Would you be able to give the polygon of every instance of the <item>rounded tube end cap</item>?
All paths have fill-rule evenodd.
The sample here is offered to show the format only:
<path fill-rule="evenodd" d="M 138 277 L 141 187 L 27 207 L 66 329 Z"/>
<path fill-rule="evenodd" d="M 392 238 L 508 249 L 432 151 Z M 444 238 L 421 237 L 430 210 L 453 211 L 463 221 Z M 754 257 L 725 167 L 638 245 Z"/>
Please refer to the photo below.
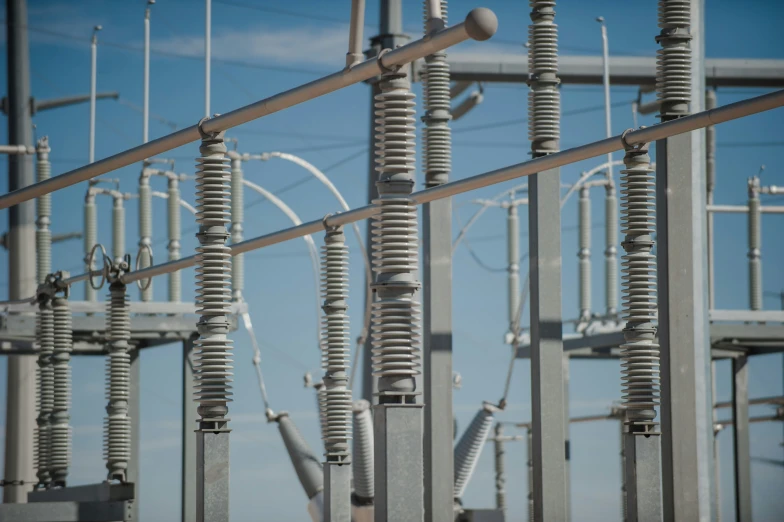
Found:
<path fill-rule="evenodd" d="M 498 26 L 498 21 L 497 17 L 493 11 L 487 8 L 474 8 L 467 16 L 465 20 L 466 31 L 473 40 L 480 41 L 484 41 L 490 38 L 496 33 Z"/>

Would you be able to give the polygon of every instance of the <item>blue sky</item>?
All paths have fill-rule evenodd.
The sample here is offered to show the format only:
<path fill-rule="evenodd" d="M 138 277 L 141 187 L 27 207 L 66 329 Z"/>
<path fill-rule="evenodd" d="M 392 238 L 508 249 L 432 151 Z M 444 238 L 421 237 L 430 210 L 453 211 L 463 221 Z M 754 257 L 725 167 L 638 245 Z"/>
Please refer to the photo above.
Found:
<path fill-rule="evenodd" d="M 31 75 L 34 96 L 43 99 L 89 91 L 89 41 L 93 25 L 101 24 L 98 89 L 120 91 L 120 102 L 103 101 L 98 108 L 96 158 L 102 158 L 141 142 L 143 1 L 30 1 Z M 339 69 L 344 64 L 346 29 L 349 1 L 227 2 L 213 0 L 212 112 L 224 112 Z M 305 370 L 318 374 L 319 357 L 315 343 L 314 284 L 304 244 L 298 240 L 246 255 L 246 294 L 261 343 L 272 408 L 288 410 L 317 453 L 320 445 L 312 390 L 301 387 Z M 231 131 L 243 152 L 282 151 L 296 153 L 328 172 L 351 206 L 364 204 L 367 174 L 368 88 L 360 84 Z M 257 520 L 261 511 L 274 520 L 305 520 L 305 499 L 275 429 L 264 422 L 246 333 L 235 333 L 235 400 L 232 406 L 232 521 Z M 463 387 L 454 394 L 454 408 L 462 431 L 483 400 L 498 400 L 506 367 L 506 275 L 485 271 L 462 246 L 454 256 L 455 369 L 463 376 Z M 203 110 L 203 2 L 159 0 L 152 13 L 151 138 L 199 121 Z M 142 353 L 142 520 L 172 520 L 179 515 L 180 405 L 179 345 L 168 346 Z M 454 125 L 453 179 L 459 179 L 527 159 L 526 86 L 486 85 L 484 103 Z M 655 1 L 633 6 L 616 0 L 562 3 L 557 17 L 563 54 L 600 54 L 601 40 L 596 15 L 607 19 L 611 54 L 653 56 L 657 47 Z M 746 198 L 746 179 L 767 164 L 763 182 L 784 185 L 776 161 L 781 153 L 782 109 L 718 126 L 716 203 L 743 204 Z M 614 421 L 572 426 L 572 511 L 582 520 L 620 520 L 618 429 Z M 736 2 L 713 0 L 706 10 L 707 57 L 784 58 L 784 42 L 779 35 L 784 6 L 772 0 L 747 1 L 755 17 L 739 17 Z M 74 459 L 70 481 L 74 484 L 95 483 L 105 476 L 101 453 L 101 426 L 104 409 L 102 359 L 78 357 L 74 362 Z M 747 308 L 746 219 L 735 215 L 716 218 L 716 306 L 723 309 Z M 311 182 L 287 188 L 308 175 L 295 165 L 274 161 L 246 164 L 246 176 L 276 192 L 306 221 L 338 210 L 327 190 Z M 89 107 L 81 105 L 35 115 L 36 134 L 51 137 L 53 173 L 61 173 L 87 162 Z M 620 396 L 619 364 L 610 361 L 572 362 L 570 407 L 573 415 L 603 413 Z M 499 33 L 490 42 L 462 44 L 453 53 L 522 54 L 529 20 L 527 2 L 483 1 L 499 15 Z M 777 520 L 784 509 L 784 468 L 753 462 L 755 520 Z M 502 268 L 505 262 L 505 215 L 491 209 L 467 236 L 486 266 Z M 563 309 L 566 318 L 577 317 L 576 204 L 574 199 L 563 211 Z M 779 231 L 783 217 L 767 215 L 763 221 L 764 290 L 774 293 L 784 290 L 784 275 L 777 264 L 784 254 Z M 561 145 L 565 148 L 604 137 L 604 114 L 599 110 L 563 118 Z M 765 356 L 751 360 L 750 393 L 754 398 L 782 393 L 782 356 Z M 54 233 L 81 230 L 82 184 L 53 195 Z M 507 451 L 510 514 L 517 520 L 524 516 L 525 445 L 512 443 Z M 290 225 L 284 216 L 249 192 L 245 237 L 263 234 Z M 593 306 L 602 311 L 603 202 L 598 192 L 593 194 Z M 492 454 L 486 450 L 463 500 L 468 507 L 493 506 Z M 519 361 L 504 421 L 530 419 L 529 363 Z M 752 426 L 752 456 L 781 459 L 782 426 L 768 424 Z M 562 91 L 563 111 L 602 106 L 603 96 L 599 86 L 565 86 Z M 733 517 L 731 431 L 722 432 L 722 501 L 725 521 Z M 352 254 L 351 328 L 358 334 L 362 307 L 362 261 L 350 235 Z M 80 270 L 81 241 L 54 245 L 55 269 Z M 156 199 L 155 255 L 165 259 L 165 202 Z M 421 33 L 421 1 L 404 1 L 405 28 L 412 36 Z M 197 147 L 191 144 L 166 155 L 177 160 L 176 170 L 192 174 Z M 729 88 L 718 91 L 719 105 L 762 93 L 766 90 Z M 99 240 L 109 246 L 110 202 L 99 200 Z M 127 251 L 136 252 L 137 214 L 133 200 L 128 207 Z M 632 126 L 630 103 L 613 109 L 614 133 Z M 135 191 L 139 165 L 114 172 L 124 191 Z M 183 214 L 183 255 L 192 252 L 196 243 L 191 215 Z M 730 365 L 719 362 L 718 400 L 729 400 Z M 478 4 L 468 0 L 452 0 L 449 10 L 453 23 Z M 600 161 L 588 161 L 562 169 L 562 181 L 569 182 Z M 372 35 L 378 19 L 378 2 L 368 2 L 366 37 Z M 455 207 L 468 200 L 498 194 L 504 185 L 457 197 Z M 633 87 L 612 88 L 613 103 L 636 98 Z M 183 273 L 184 298 L 194 298 L 193 269 Z M 7 187 L 7 163 L 0 162 L 0 191 Z M 521 211 L 522 245 L 527 245 L 527 212 Z M 166 299 L 164 278 L 155 283 L 155 298 Z M 5 52 L 0 53 L 0 85 L 6 86 Z M 766 309 L 778 309 L 781 301 L 774 294 L 765 298 Z M 7 271 L 0 271 L 0 299 L 7 294 Z M 457 210 L 463 224 L 473 211 L 469 203 Z M 193 203 L 193 184 L 183 183 L 184 198 Z M 0 143 L 7 143 L 7 126 L 1 125 Z M 0 409 L 5 409 L 5 388 L 0 386 Z M 7 254 L 0 251 L 0 267 L 7 266 Z M 652 125 L 656 120 L 644 116 L 639 124 Z M 299 18 L 280 10 L 310 13 Z M 163 180 L 153 180 L 157 190 L 163 190 Z M 0 359 L 0 376 L 5 374 L 5 359 Z"/>

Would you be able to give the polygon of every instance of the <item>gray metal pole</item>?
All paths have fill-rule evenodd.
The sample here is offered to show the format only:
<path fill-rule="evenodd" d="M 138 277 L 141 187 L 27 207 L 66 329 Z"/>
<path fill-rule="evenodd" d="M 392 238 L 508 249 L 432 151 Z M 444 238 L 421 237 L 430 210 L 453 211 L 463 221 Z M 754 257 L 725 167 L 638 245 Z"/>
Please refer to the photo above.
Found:
<path fill-rule="evenodd" d="M 211 0 L 205 0 L 205 110 L 204 117 L 210 117 L 211 85 L 211 4 Z"/>
<path fill-rule="evenodd" d="M 244 204 L 244 192 L 242 162 L 241 158 L 232 157 L 231 162 L 231 241 L 232 245 L 241 242 L 243 238 Z M 233 300 L 238 300 L 242 298 L 244 287 L 244 255 L 236 256 L 232 259 L 232 296 Z"/>
<path fill-rule="evenodd" d="M 139 208 L 138 221 L 139 219 L 138 266 L 141 268 L 145 268 L 151 265 L 153 260 L 152 243 L 153 226 L 152 199 L 149 175 L 143 167 L 138 184 Z M 148 280 L 141 291 L 141 299 L 144 303 L 153 300 L 153 280 Z"/>
<path fill-rule="evenodd" d="M 561 299 L 560 196 L 560 170 L 556 168 L 532 175 L 529 184 L 529 243 L 530 263 L 532 425 L 533 459 L 534 521 L 567 520 L 565 441 L 566 428 L 564 417 L 564 390 Z M 554 22 L 554 1 L 535 0 L 531 2 L 532 8 L 529 35 L 531 62 L 534 66 L 529 83 L 529 134 L 533 158 L 547 156 L 559 149 L 560 100 L 557 72 L 557 28 Z"/>
<path fill-rule="evenodd" d="M 97 67 L 97 33 L 101 30 L 101 26 L 97 24 L 94 28 L 91 43 L 91 70 L 90 93 L 90 117 L 89 140 L 89 163 L 93 163 L 95 159 L 95 146 L 96 102 Z"/>
<path fill-rule="evenodd" d="M 141 360 L 139 348 L 130 351 L 130 381 L 128 403 L 128 413 L 130 417 L 130 455 L 128 461 L 128 467 L 126 471 L 126 480 L 134 485 L 134 497 L 133 508 L 129 522 L 140 522 L 140 516 L 141 500 L 140 496 L 141 488 L 140 479 L 141 475 L 140 471 L 141 399 Z"/>
<path fill-rule="evenodd" d="M 605 115 L 606 137 L 612 136 L 611 113 L 610 80 L 609 57 L 609 49 L 607 29 L 603 16 L 596 19 L 601 25 L 602 46 L 603 52 L 602 58 L 603 72 L 603 82 L 605 105 Z M 607 158 L 607 178 L 611 183 L 613 178 L 612 161 L 612 153 L 608 153 Z"/>
<path fill-rule="evenodd" d="M 566 521 L 571 520 L 571 478 L 570 459 L 571 455 L 570 434 L 570 414 L 569 395 L 570 373 L 570 358 L 568 353 L 564 352 L 562 356 L 564 392 L 563 400 L 564 404 L 564 430 L 565 466 L 565 484 L 566 494 L 565 498 L 566 510 Z"/>
<path fill-rule="evenodd" d="M 506 482 L 505 461 L 505 442 L 503 434 L 503 423 L 497 422 L 495 427 L 494 450 L 495 478 L 496 500 L 496 509 L 505 513 L 507 505 L 506 502 L 506 490 L 505 486 Z"/>
<path fill-rule="evenodd" d="M 454 520 L 453 491 L 451 478 L 454 474 L 454 456 L 451 445 L 443 442 L 452 439 L 454 431 L 452 404 L 452 267 L 451 243 L 452 213 L 451 199 L 447 198 L 423 206 L 423 303 L 424 321 L 423 325 L 424 415 L 424 462 L 425 520 L 429 522 L 450 522 Z M 448 182 L 451 169 L 450 93 L 449 67 L 446 61 L 446 52 L 441 51 L 425 57 L 423 90 L 424 122 L 422 141 L 422 159 L 426 187 L 438 186 Z M 444 26 L 447 18 L 447 0 L 435 0 L 443 20 L 427 18 L 431 8 L 425 0 L 425 35 Z"/>
<path fill-rule="evenodd" d="M 33 441 L 36 412 L 35 408 L 36 356 L 9 356 L 7 365 L 6 428 L 5 446 L 3 503 L 24 503 L 28 492 L 36 481 L 33 465 Z M 33 147 L 30 107 L 29 51 L 27 29 L 28 20 L 26 0 L 7 0 L 6 5 L 7 49 L 8 112 L 9 140 L 11 144 Z M 32 295 L 36 289 L 35 218 L 35 202 L 29 201 L 10 208 L 8 240 L 9 298 L 13 300 Z M 33 159 L 28 155 L 9 155 L 9 193 L 34 183 Z"/>
<path fill-rule="evenodd" d="M 85 195 L 85 200 L 83 209 L 84 227 L 84 251 L 85 255 L 84 259 L 86 271 L 91 271 L 96 268 L 96 263 L 90 261 L 91 250 L 97 242 L 97 218 L 96 195 L 89 187 Z M 96 291 L 91 285 L 89 279 L 85 283 L 84 297 L 86 301 L 96 301 Z M 102 266 L 103 260 L 99 259 L 99 266 Z"/>
<path fill-rule="evenodd" d="M 732 389 L 733 433 L 734 485 L 736 522 L 752 522 L 752 500 L 750 456 L 749 414 L 748 383 L 748 362 L 746 356 L 740 356 L 732 359 L 732 370 L 733 374 Z"/>
<path fill-rule="evenodd" d="M 181 430 L 182 446 L 181 455 L 182 459 L 181 466 L 181 522 L 193 522 L 196 518 L 196 436 L 197 420 L 195 403 L 193 363 L 194 337 L 182 342 L 182 425 Z"/>
<path fill-rule="evenodd" d="M 507 263 L 508 283 L 507 287 L 509 331 L 511 335 L 512 343 L 514 343 L 514 337 L 519 333 L 514 330 L 517 323 L 517 318 L 520 308 L 520 291 L 519 276 L 520 268 L 519 263 L 520 259 L 519 244 L 519 216 L 517 206 L 512 202 L 507 211 Z"/>
<path fill-rule="evenodd" d="M 180 200 L 179 181 L 176 176 L 170 176 L 168 179 L 167 195 L 168 194 L 167 204 L 168 222 L 168 243 L 167 248 L 169 261 L 177 261 L 180 257 L 181 222 L 180 217 Z M 168 299 L 172 302 L 181 302 L 181 273 L 178 271 L 169 274 L 168 285 Z"/>
<path fill-rule="evenodd" d="M 714 201 L 714 195 L 716 184 L 716 134 L 714 125 L 710 125 L 705 128 L 706 148 L 706 189 L 707 205 L 713 205 Z M 708 283 L 709 309 L 713 309 L 715 302 L 714 279 L 714 212 L 708 212 L 707 221 L 707 236 L 708 250 L 707 254 L 708 262 Z M 716 90 L 711 88 L 705 91 L 705 109 L 710 110 L 715 108 L 717 103 Z"/>
<path fill-rule="evenodd" d="M 606 185 L 605 200 L 605 283 L 606 313 L 609 317 L 617 316 L 618 300 L 618 260 L 617 256 L 618 234 L 618 208 L 615 185 L 613 184 Z"/>
<path fill-rule="evenodd" d="M 150 64 L 150 7 L 156 0 L 147 0 L 147 6 L 145 10 L 144 27 L 144 49 L 143 72 L 143 143 L 147 143 L 149 135 L 149 86 Z"/>
<path fill-rule="evenodd" d="M 705 167 L 704 133 L 693 132 L 657 141 L 656 149 L 658 281 L 659 285 L 659 342 L 661 346 L 662 393 L 661 409 L 662 429 L 662 483 L 665 520 L 709 520 L 711 516 L 712 464 L 711 439 L 712 435 L 711 396 L 709 384 L 710 352 L 706 274 L 707 265 L 705 229 Z M 704 92 L 704 0 L 692 0 L 690 6 L 675 0 L 664 0 L 660 2 L 659 23 L 662 32 L 658 39 L 662 47 L 659 57 L 658 97 L 661 102 L 662 121 L 683 120 L 690 112 L 701 111 Z M 627 461 L 631 458 L 627 447 Z"/>
<path fill-rule="evenodd" d="M 534 493 L 535 489 L 534 478 L 534 467 L 533 438 L 532 427 L 528 426 L 526 429 L 526 441 L 527 451 L 526 455 L 527 461 L 527 521 L 532 522 L 535 520 L 535 507 Z"/>
<path fill-rule="evenodd" d="M 579 267 L 578 271 L 579 285 L 580 319 L 582 323 L 587 324 L 591 319 L 591 254 L 590 250 L 591 244 L 591 210 L 590 191 L 589 187 L 583 186 L 580 190 L 578 204 L 578 251 Z"/>

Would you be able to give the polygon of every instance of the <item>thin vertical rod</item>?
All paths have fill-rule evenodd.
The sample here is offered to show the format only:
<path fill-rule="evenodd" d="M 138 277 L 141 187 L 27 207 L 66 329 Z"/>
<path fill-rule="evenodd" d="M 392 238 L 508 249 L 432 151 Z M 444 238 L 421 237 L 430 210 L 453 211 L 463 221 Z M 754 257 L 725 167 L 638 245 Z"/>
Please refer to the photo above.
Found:
<path fill-rule="evenodd" d="M 365 0 L 352 0 L 351 6 L 349 38 L 348 51 L 346 57 L 346 66 L 349 67 L 361 62 L 363 57 L 362 49 L 363 45 L 363 38 L 365 7 Z"/>
<path fill-rule="evenodd" d="M 97 32 L 101 30 L 101 26 L 95 26 L 91 42 L 91 69 L 90 92 L 90 117 L 89 140 L 89 163 L 93 163 L 95 159 L 95 141 L 96 107 L 97 70 Z"/>
<path fill-rule="evenodd" d="M 194 338 L 190 338 L 182 342 L 182 386 L 181 437 L 182 441 L 181 460 L 181 522 L 193 522 L 196 518 L 196 436 L 194 431 L 197 426 L 197 421 L 194 390 L 193 356 Z"/>
<path fill-rule="evenodd" d="M 149 6 L 145 9 L 144 28 L 144 46 L 143 77 L 143 143 L 147 143 L 149 136 L 149 87 L 150 65 L 150 7 L 154 2 L 154 0 L 148 0 L 147 5 Z"/>
<path fill-rule="evenodd" d="M 706 188 L 707 206 L 713 205 L 714 201 L 714 195 L 716 184 L 716 133 L 714 125 L 710 125 L 705 128 L 706 146 Z M 714 276 L 714 212 L 708 212 L 707 219 L 707 237 L 708 249 L 707 256 L 709 309 L 714 309 L 715 303 Z M 705 99 L 705 110 L 711 110 L 716 108 L 717 100 L 715 89 L 711 88 L 706 90 Z"/>
<path fill-rule="evenodd" d="M 612 136 L 611 121 L 610 75 L 609 62 L 609 50 L 607 29 L 605 21 L 602 16 L 598 20 L 601 25 L 601 30 L 603 54 L 603 81 L 605 108 L 605 115 L 606 137 Z M 612 163 L 612 153 L 607 153 L 607 178 L 611 183 L 613 178 Z"/>
<path fill-rule="evenodd" d="M 210 117 L 211 85 L 211 0 L 205 0 L 205 6 L 206 10 L 205 15 L 205 110 L 204 117 Z"/>

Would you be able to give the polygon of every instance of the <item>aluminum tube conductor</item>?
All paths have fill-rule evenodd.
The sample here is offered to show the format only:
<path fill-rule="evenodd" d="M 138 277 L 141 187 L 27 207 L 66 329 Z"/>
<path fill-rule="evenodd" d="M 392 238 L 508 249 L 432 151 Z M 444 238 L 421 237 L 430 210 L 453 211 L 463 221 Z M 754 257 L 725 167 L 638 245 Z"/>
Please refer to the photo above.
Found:
<path fill-rule="evenodd" d="M 322 78 L 206 121 L 201 126 L 202 131 L 209 134 L 228 129 L 280 111 L 351 85 L 363 82 L 381 74 L 386 70 L 393 69 L 470 39 L 481 41 L 489 39 L 497 30 L 497 18 L 490 9 L 478 8 L 471 11 L 462 23 L 385 53 L 377 58 L 367 60 L 349 69 L 345 69 Z M 31 185 L 0 197 L 0 210 L 118 169 L 201 139 L 200 128 L 197 124 L 91 164 L 73 170 L 40 184 Z"/>
<path fill-rule="evenodd" d="M 365 9 L 365 0 L 352 0 L 351 9 L 349 38 L 348 51 L 346 57 L 346 67 L 351 67 L 362 62 L 363 54 L 363 45 L 364 15 Z"/>

